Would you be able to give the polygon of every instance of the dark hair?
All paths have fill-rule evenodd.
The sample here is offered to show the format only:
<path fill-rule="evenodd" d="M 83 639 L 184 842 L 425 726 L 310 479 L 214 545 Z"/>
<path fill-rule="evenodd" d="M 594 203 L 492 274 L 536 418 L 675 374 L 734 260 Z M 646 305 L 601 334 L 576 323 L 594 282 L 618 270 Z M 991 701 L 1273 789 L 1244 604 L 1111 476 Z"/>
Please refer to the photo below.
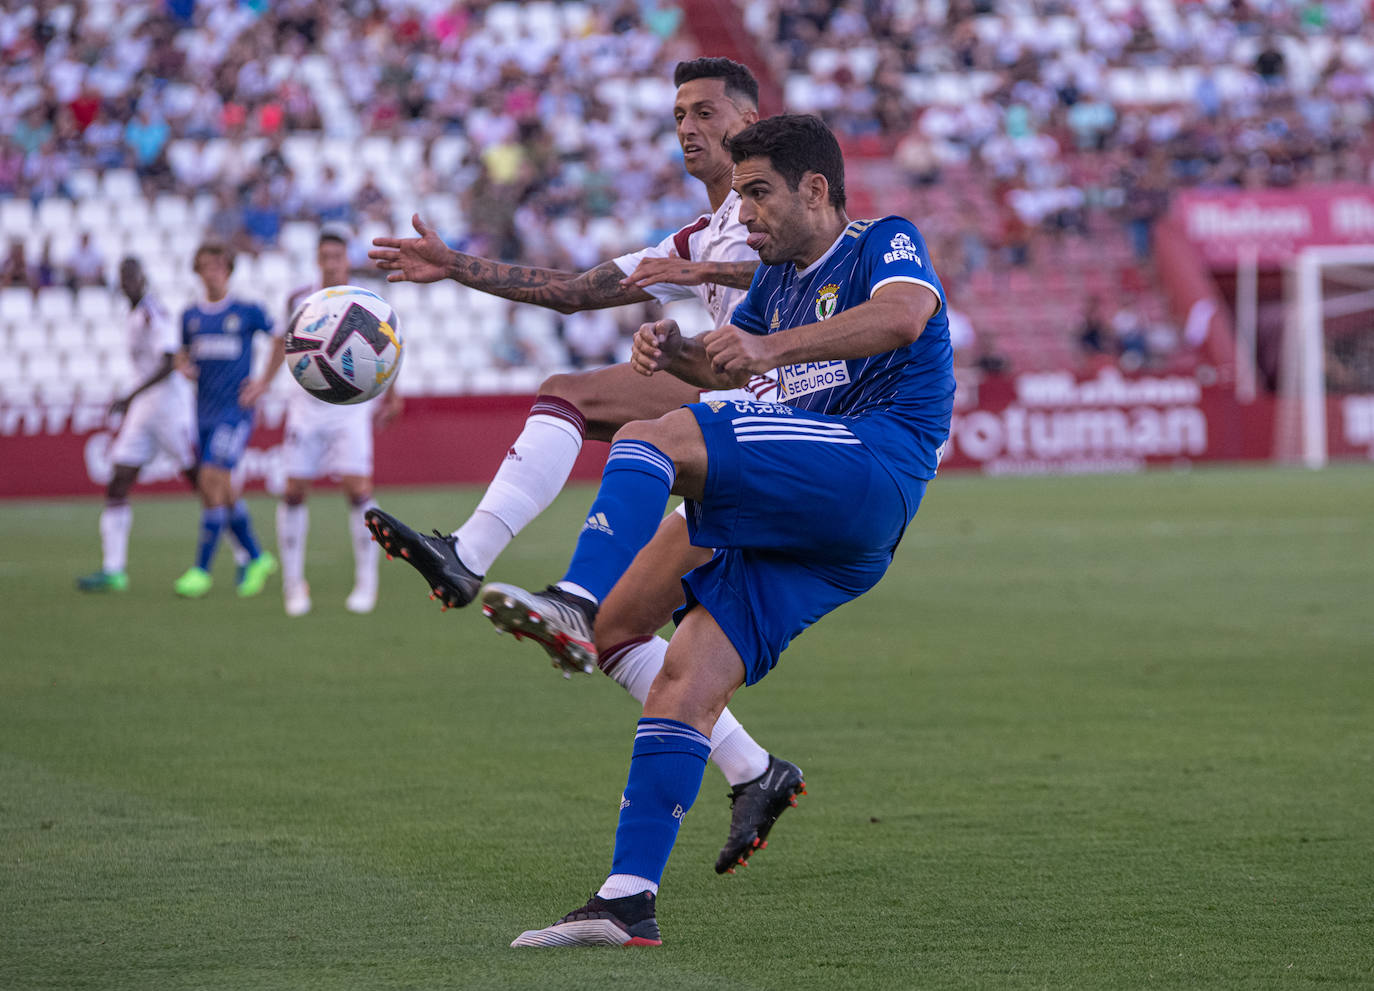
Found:
<path fill-rule="evenodd" d="M 218 256 L 224 260 L 229 271 L 233 271 L 235 258 L 233 250 L 225 243 L 213 240 L 208 240 L 203 242 L 197 247 L 193 256 L 193 268 L 197 265 L 202 255 Z"/>
<path fill-rule="evenodd" d="M 735 98 L 746 98 L 753 108 L 758 106 L 759 85 L 749 68 L 742 64 L 724 57 L 702 57 L 677 63 L 674 74 L 674 86 L 680 86 L 689 81 L 700 78 L 721 79 L 724 83 L 726 95 Z"/>
<path fill-rule="evenodd" d="M 830 205 L 841 210 L 846 201 L 843 158 L 838 142 L 829 128 L 818 116 L 798 114 L 782 114 L 762 119 L 742 130 L 727 140 L 733 162 L 737 164 L 748 158 L 768 158 L 772 166 L 784 179 L 791 190 L 796 191 L 803 176 L 810 171 L 822 176 L 828 181 Z"/>

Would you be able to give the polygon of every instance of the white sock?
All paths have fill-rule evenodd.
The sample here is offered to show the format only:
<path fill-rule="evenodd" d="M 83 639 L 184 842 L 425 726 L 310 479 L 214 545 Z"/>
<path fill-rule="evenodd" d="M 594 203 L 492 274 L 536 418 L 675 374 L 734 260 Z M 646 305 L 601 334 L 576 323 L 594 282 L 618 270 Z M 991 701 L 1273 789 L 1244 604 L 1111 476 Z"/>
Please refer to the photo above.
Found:
<path fill-rule="evenodd" d="M 720 769 L 731 786 L 756 779 L 768 769 L 769 753 L 755 742 L 727 707 L 722 712 L 711 732 L 711 759 Z M 602 669 L 642 705 L 646 699 L 649 689 L 663 664 L 668 642 L 661 637 L 652 637 L 614 648 L 601 658 Z"/>
<path fill-rule="evenodd" d="M 377 583 L 378 547 L 364 521 L 364 513 L 377 505 L 373 499 L 369 498 L 362 503 L 350 506 L 348 522 L 353 548 L 355 567 L 355 587 L 361 589 L 374 589 Z"/>
<path fill-rule="evenodd" d="M 309 524 L 309 512 L 307 503 L 292 505 L 279 501 L 276 511 L 276 524 L 277 540 L 281 562 L 283 588 L 289 588 L 303 584 L 305 580 L 304 575 L 307 539 Z"/>
<path fill-rule="evenodd" d="M 132 523 L 132 507 L 126 502 L 115 504 L 105 504 L 99 518 L 99 529 L 102 546 L 102 570 L 108 574 L 120 573 L 126 570 L 128 541 Z"/>
<path fill-rule="evenodd" d="M 532 413 L 473 514 L 453 535 L 458 541 L 458 554 L 463 563 L 477 574 L 485 575 L 497 557 L 519 532 L 552 503 L 566 483 L 583 443 L 583 433 L 569 420 L 559 416 Z"/>
<path fill-rule="evenodd" d="M 628 874 L 611 874 L 597 892 L 598 896 L 607 899 L 617 898 L 640 893 L 647 890 L 653 892 L 656 896 L 659 886 L 646 878 Z"/>

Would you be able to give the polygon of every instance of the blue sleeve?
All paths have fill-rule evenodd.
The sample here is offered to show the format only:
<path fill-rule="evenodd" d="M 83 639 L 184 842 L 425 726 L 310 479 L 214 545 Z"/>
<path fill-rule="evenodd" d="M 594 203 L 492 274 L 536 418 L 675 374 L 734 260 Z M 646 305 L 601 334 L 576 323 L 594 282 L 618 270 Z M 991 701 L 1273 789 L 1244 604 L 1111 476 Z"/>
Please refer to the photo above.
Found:
<path fill-rule="evenodd" d="M 904 218 L 891 216 L 879 221 L 867 230 L 863 245 L 861 270 L 866 278 L 868 295 L 890 281 L 906 281 L 925 285 L 935 293 L 943 310 L 946 304 L 944 289 L 932 263 L 926 243 L 916 226 Z"/>
<path fill-rule="evenodd" d="M 767 334 L 766 324 L 758 312 L 758 305 L 755 301 L 764 298 L 760 288 L 767 266 L 760 265 L 755 272 L 751 286 L 746 295 L 735 308 L 730 318 L 730 323 L 753 334 L 760 335 Z"/>
<path fill-rule="evenodd" d="M 189 332 L 189 319 L 190 309 L 182 311 L 181 318 L 181 339 L 183 348 L 189 351 L 191 340 L 191 336 Z"/>

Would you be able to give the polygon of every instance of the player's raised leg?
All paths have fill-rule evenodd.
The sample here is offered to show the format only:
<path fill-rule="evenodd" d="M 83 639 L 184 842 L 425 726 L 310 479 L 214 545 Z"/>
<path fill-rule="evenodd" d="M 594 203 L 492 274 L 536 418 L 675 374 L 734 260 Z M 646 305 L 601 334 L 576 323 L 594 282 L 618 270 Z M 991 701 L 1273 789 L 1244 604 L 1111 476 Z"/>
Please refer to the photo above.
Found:
<path fill-rule="evenodd" d="M 492 563 L 518 533 L 551 504 L 567 482 L 585 439 L 610 440 L 618 428 L 635 419 L 653 419 L 697 397 L 696 388 L 664 376 L 652 381 L 635 373 L 627 364 L 581 373 L 556 375 L 545 381 L 522 429 L 471 517 L 447 537 L 437 530 L 432 537 L 418 532 L 395 517 L 376 509 L 367 514 L 368 526 L 389 556 L 404 559 L 422 573 L 428 588 L 448 608 L 471 603 Z"/>

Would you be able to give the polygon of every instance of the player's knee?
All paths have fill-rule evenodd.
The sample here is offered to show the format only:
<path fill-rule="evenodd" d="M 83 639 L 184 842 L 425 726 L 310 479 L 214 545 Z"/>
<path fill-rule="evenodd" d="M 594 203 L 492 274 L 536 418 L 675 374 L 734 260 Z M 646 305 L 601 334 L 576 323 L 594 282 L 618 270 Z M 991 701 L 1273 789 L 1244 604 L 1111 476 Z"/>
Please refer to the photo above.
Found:
<path fill-rule="evenodd" d="M 106 494 L 106 501 L 112 503 L 119 503 L 127 500 L 137 474 L 137 469 L 131 469 L 127 466 L 116 466 L 107 487 Z"/>
<path fill-rule="evenodd" d="M 575 374 L 563 373 L 557 373 L 548 377 L 539 387 L 539 395 L 560 398 L 580 408 L 579 402 L 585 399 L 587 391 L 583 377 Z"/>

